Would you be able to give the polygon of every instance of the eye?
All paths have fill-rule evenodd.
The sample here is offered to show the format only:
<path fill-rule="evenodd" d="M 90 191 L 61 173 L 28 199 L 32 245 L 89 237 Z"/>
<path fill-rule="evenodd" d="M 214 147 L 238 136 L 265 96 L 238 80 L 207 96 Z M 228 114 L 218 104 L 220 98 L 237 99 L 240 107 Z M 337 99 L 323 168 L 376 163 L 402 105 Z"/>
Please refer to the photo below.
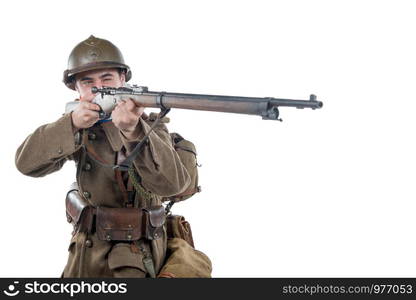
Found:
<path fill-rule="evenodd" d="M 94 84 L 92 83 L 94 82 L 89 80 L 87 81 L 83 81 L 82 84 L 86 86 Z"/>

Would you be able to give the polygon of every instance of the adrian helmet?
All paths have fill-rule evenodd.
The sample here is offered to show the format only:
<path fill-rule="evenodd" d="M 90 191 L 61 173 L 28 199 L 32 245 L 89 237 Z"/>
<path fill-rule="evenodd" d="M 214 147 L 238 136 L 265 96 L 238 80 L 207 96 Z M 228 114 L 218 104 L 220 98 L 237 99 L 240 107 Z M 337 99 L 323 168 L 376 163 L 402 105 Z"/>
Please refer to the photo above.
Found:
<path fill-rule="evenodd" d="M 89 38 L 77 44 L 70 54 L 68 60 L 68 68 L 64 72 L 63 77 L 63 81 L 68 88 L 75 90 L 75 75 L 82 72 L 99 69 L 108 68 L 119 68 L 125 73 L 126 81 L 130 80 L 132 75 L 129 67 L 125 63 L 122 54 L 118 48 L 108 40 L 97 38 L 92 35 Z"/>

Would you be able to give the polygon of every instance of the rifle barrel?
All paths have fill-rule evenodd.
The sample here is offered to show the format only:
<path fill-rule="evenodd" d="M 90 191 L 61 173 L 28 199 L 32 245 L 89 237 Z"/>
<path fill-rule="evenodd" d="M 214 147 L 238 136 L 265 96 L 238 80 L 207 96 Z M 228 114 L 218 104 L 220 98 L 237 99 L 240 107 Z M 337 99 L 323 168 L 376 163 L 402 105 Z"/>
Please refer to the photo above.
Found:
<path fill-rule="evenodd" d="M 285 99 L 266 97 L 262 98 L 258 97 L 227 96 L 223 95 L 216 95 L 196 94 L 152 91 L 150 91 L 145 87 L 121 88 L 109 88 L 105 87 L 101 89 L 93 88 L 93 93 L 100 93 L 102 100 L 98 99 L 96 103 L 104 102 L 106 97 L 113 97 L 112 100 L 115 103 L 121 99 L 132 98 L 136 103 L 146 107 L 160 107 L 222 112 L 256 115 L 262 116 L 265 119 L 279 120 L 279 114 L 278 107 L 283 106 L 288 107 L 319 109 L 324 105 L 321 101 L 317 101 L 315 95 L 311 95 L 309 100 L 301 100 Z"/>

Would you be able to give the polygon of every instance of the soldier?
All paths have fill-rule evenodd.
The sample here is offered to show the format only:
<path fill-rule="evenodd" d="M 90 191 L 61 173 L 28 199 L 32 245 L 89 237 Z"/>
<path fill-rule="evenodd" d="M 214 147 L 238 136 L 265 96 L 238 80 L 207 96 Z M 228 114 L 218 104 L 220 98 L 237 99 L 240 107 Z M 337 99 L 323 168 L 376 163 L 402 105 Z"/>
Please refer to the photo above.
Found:
<path fill-rule="evenodd" d="M 41 126 L 25 139 L 16 154 L 16 165 L 19 171 L 28 176 L 40 177 L 59 170 L 67 160 L 74 160 L 77 167 L 76 182 L 67 198 L 67 216 L 75 227 L 70 244 L 68 261 L 63 273 L 64 277 L 211 277 L 211 263 L 207 256 L 193 248 L 192 237 L 185 238 L 179 233 L 187 232 L 186 228 L 170 227 L 171 236 L 167 236 L 165 213 L 161 201 L 170 197 L 189 195 L 195 192 L 189 187 L 195 181 L 191 172 L 183 163 L 180 156 L 173 146 L 172 138 L 166 126 L 168 118 L 159 118 L 157 114 L 146 115 L 143 108 L 128 99 L 119 103 L 110 116 L 103 120 L 99 118 L 100 107 L 92 102 L 94 96 L 91 87 L 121 87 L 133 76 L 118 48 L 109 41 L 91 36 L 73 49 L 68 60 L 68 68 L 64 73 L 63 80 L 67 87 L 79 93 L 79 104 L 75 110 L 65 114 L 55 122 Z M 134 159 L 132 167 L 127 171 L 112 168 L 132 152 L 135 146 L 148 137 L 139 154 Z M 169 223 L 175 226 L 187 225 L 181 218 Z"/>

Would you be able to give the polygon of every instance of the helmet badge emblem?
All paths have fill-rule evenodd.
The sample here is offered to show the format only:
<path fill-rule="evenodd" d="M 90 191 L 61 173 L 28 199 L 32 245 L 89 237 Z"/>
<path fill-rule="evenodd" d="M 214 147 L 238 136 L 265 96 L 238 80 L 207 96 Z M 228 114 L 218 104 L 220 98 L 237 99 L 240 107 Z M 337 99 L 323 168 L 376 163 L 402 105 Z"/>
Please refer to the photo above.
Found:
<path fill-rule="evenodd" d="M 97 60 L 101 54 L 101 52 L 99 48 L 93 47 L 92 49 L 88 50 L 88 54 L 91 58 L 93 60 Z"/>

